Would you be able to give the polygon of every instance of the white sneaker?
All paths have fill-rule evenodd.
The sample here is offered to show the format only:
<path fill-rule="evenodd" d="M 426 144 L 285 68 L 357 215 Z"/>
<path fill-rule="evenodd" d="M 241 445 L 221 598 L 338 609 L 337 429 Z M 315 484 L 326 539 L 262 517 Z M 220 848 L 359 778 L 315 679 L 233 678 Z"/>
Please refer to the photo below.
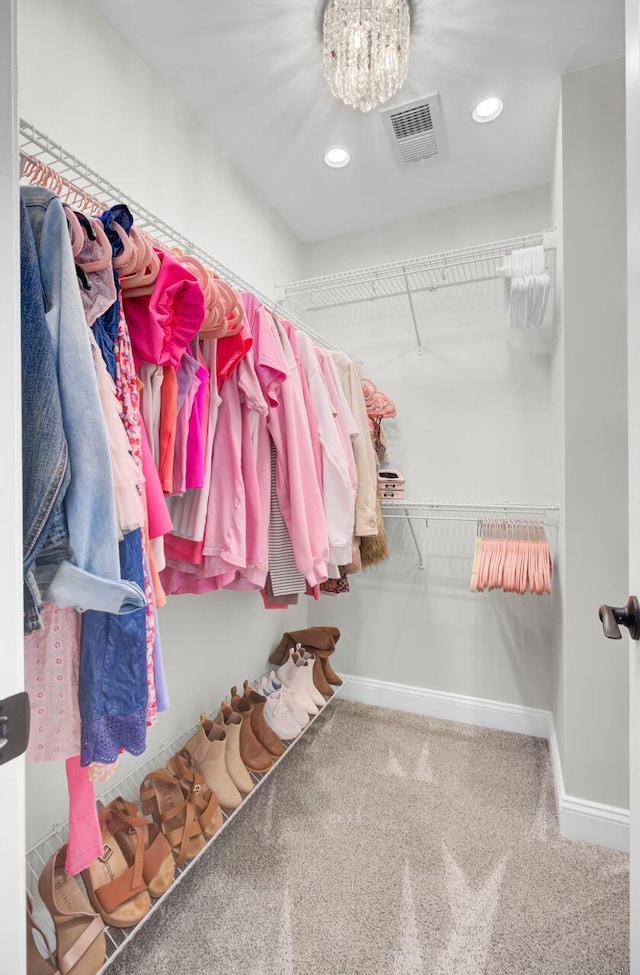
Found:
<path fill-rule="evenodd" d="M 275 694 L 279 694 L 283 698 L 290 713 L 301 729 L 307 726 L 309 722 L 309 715 L 303 706 L 296 701 L 290 689 L 276 679 L 274 671 L 268 675 L 263 677 L 261 685 L 261 693 L 268 698 Z"/>
<path fill-rule="evenodd" d="M 296 664 L 297 668 L 304 672 L 306 683 L 306 688 L 312 701 L 320 708 L 324 706 L 326 702 L 324 697 L 317 689 L 313 680 L 313 662 L 314 658 L 308 653 L 304 657 L 300 657 Z"/>
<path fill-rule="evenodd" d="M 268 697 L 263 710 L 264 717 L 266 722 L 279 738 L 285 741 L 291 740 L 297 737 L 302 730 L 300 725 L 296 722 L 288 708 L 286 700 L 279 692 L 275 692 Z"/>
<path fill-rule="evenodd" d="M 317 714 L 319 710 L 307 690 L 307 678 L 305 677 L 304 668 L 298 668 L 290 655 L 287 660 L 277 671 L 277 679 L 281 682 L 288 688 L 295 703 L 303 708 L 307 714 L 313 716 Z"/>

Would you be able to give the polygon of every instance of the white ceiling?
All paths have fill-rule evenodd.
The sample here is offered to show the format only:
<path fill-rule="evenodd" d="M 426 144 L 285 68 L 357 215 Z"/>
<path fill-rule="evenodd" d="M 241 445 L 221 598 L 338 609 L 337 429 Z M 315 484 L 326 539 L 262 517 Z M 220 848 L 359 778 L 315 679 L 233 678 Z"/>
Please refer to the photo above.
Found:
<path fill-rule="evenodd" d="M 217 144 L 232 159 L 303 241 L 312 241 L 403 217 L 547 182 L 551 175 L 560 76 L 566 72 L 624 55 L 624 0 L 413 0 L 412 48 L 408 80 L 390 105 L 401 104 L 437 91 L 440 95 L 446 146 L 441 155 L 409 169 L 398 167 L 378 112 L 362 115 L 332 97 L 322 76 L 320 29 L 323 0 L 180 0 L 92 0 L 137 52 L 210 132 Z M 472 105 L 489 94 L 498 94 L 506 104 L 502 117 L 491 124 L 479 125 L 471 120 Z M 349 148 L 353 159 L 346 169 L 330 170 L 322 163 L 325 149 L 338 143 Z"/>

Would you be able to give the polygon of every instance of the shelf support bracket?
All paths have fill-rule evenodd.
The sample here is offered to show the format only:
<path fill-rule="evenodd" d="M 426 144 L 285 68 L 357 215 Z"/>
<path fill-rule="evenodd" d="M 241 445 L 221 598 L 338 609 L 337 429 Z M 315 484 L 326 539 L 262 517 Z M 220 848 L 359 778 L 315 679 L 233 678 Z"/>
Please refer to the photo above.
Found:
<path fill-rule="evenodd" d="M 417 343 L 417 352 L 420 356 L 423 353 L 421 337 L 418 325 L 412 293 L 409 284 L 406 269 L 403 275 L 406 292 L 409 303 L 413 327 Z"/>
<path fill-rule="evenodd" d="M 419 570 L 424 570 L 424 558 L 420 546 L 412 521 L 410 514 L 406 510 L 405 515 L 405 519 L 409 528 L 419 560 L 418 565 Z"/>

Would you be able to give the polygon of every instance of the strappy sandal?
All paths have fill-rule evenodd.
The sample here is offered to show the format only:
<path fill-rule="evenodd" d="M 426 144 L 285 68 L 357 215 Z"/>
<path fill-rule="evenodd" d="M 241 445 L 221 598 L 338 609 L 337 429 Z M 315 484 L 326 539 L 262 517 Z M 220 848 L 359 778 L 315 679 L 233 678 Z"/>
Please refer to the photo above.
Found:
<path fill-rule="evenodd" d="M 143 812 L 151 816 L 168 841 L 176 858 L 176 864 L 179 869 L 188 860 L 193 859 L 204 847 L 206 843 L 194 806 L 189 800 L 189 792 L 185 795 L 180 783 L 167 769 L 156 769 L 147 775 L 139 787 Z"/>
<path fill-rule="evenodd" d="M 38 888 L 43 902 L 52 916 L 55 928 L 58 969 L 65 975 L 95 975 L 103 965 L 106 953 L 106 945 L 103 920 L 94 912 L 76 878 L 67 876 L 64 866 L 67 848 L 65 843 L 47 863 L 39 879 Z"/>
<path fill-rule="evenodd" d="M 117 797 L 105 810 L 113 810 L 124 827 L 117 831 L 115 835 L 130 866 L 134 863 L 139 833 L 142 835 L 144 854 L 143 877 L 150 895 L 154 898 L 160 897 L 171 885 L 175 876 L 175 867 L 171 847 L 157 825 L 152 821 L 142 816 L 134 803 L 127 802 L 121 797 Z"/>
<path fill-rule="evenodd" d="M 33 902 L 27 893 L 26 921 L 27 951 L 27 975 L 60 975 L 48 939 L 33 917 Z M 46 948 L 47 955 L 43 956 L 38 949 L 33 936 L 35 932 L 39 934 Z"/>
<path fill-rule="evenodd" d="M 213 790 L 206 785 L 204 778 L 194 764 L 192 755 L 186 748 L 172 756 L 168 763 L 168 768 L 178 780 L 183 791 L 194 808 L 202 833 L 206 840 L 212 838 L 222 826 L 223 820 L 222 812 L 218 798 Z"/>
<path fill-rule="evenodd" d="M 106 923 L 118 928 L 127 928 L 135 925 L 149 912 L 151 905 L 144 877 L 144 853 L 145 839 L 141 828 L 134 825 L 132 837 L 135 847 L 133 861 L 130 865 L 117 840 L 117 834 L 130 828 L 128 823 L 122 819 L 117 811 L 108 807 L 100 813 L 99 820 L 104 852 L 82 874 L 90 901 Z"/>

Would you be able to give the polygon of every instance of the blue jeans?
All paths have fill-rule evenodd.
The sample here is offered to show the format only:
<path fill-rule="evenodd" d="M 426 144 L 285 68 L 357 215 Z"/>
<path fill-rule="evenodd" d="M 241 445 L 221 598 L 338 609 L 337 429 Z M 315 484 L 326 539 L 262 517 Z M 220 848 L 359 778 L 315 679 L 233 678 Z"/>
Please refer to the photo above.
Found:
<path fill-rule="evenodd" d="M 119 559 L 117 523 L 108 439 L 97 387 L 88 331 L 79 291 L 65 213 L 58 197 L 48 189 L 36 186 L 21 187 L 21 195 L 26 206 L 37 250 L 48 327 L 51 338 L 56 367 L 64 430 L 68 446 L 71 476 L 64 503 L 72 555 L 58 567 L 45 598 L 62 607 L 74 607 L 80 610 L 93 609 L 116 613 L 129 613 L 145 605 L 144 593 L 138 583 L 121 579 Z"/>
<path fill-rule="evenodd" d="M 21 344 L 23 543 L 24 609 L 24 630 L 26 634 L 42 628 L 42 605 L 41 586 L 55 573 L 57 566 L 70 555 L 68 533 L 63 503 L 70 478 L 67 443 L 62 422 L 62 412 L 52 344 L 47 325 L 36 247 L 26 208 L 21 199 Z"/>

